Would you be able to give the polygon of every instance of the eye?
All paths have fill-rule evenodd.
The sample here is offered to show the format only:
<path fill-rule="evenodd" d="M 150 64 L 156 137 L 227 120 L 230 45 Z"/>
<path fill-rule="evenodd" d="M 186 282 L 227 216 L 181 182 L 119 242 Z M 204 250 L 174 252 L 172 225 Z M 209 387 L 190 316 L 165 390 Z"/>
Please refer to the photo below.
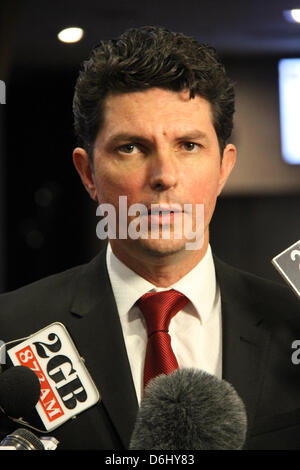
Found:
<path fill-rule="evenodd" d="M 184 149 L 189 152 L 191 152 L 197 150 L 199 148 L 199 144 L 192 142 L 184 142 L 183 145 Z"/>
<path fill-rule="evenodd" d="M 118 146 L 118 151 L 122 153 L 131 154 L 135 153 L 134 150 L 138 151 L 138 149 L 136 145 L 134 144 L 126 144 L 119 147 Z"/>

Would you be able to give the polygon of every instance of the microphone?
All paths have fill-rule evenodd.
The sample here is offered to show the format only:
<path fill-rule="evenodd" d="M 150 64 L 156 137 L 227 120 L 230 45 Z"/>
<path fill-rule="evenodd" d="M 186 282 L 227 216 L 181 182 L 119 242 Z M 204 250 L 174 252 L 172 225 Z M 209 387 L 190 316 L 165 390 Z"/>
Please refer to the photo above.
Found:
<path fill-rule="evenodd" d="M 100 400 L 100 394 L 87 369 L 82 358 L 65 326 L 59 322 L 55 322 L 30 335 L 12 342 L 22 341 L 7 350 L 7 354 L 14 366 L 23 366 L 34 371 L 40 383 L 39 396 L 36 405 L 34 415 L 35 421 L 39 423 L 34 429 L 43 427 L 43 431 L 38 432 L 51 431 L 77 416 L 95 404 Z M 24 394 L 23 385 L 21 385 L 20 393 Z M 32 394 L 28 389 L 27 397 Z M 11 399 L 6 407 L 10 405 Z"/>
<path fill-rule="evenodd" d="M 33 371 L 27 367 L 23 366 L 17 366 L 8 369 L 0 375 L 0 406 L 7 416 L 14 418 L 18 418 L 26 416 L 31 413 L 31 412 L 39 400 L 41 389 L 39 379 Z"/>
<path fill-rule="evenodd" d="M 168 375 L 161 375 L 151 380 L 145 390 L 145 396 L 142 401 L 129 446 L 129 450 L 238 450 L 242 448 L 245 442 L 247 427 L 247 418 L 244 404 L 234 389 L 229 383 L 203 371 L 195 369 L 180 369 Z"/>
<path fill-rule="evenodd" d="M 0 444 L 0 448 L 8 447 L 12 450 L 46 450 L 41 440 L 35 436 L 32 432 L 22 428 L 15 430 L 12 434 L 7 436 L 2 440 Z"/>
<path fill-rule="evenodd" d="M 49 436 L 43 436 L 39 438 L 29 430 L 20 428 L 10 434 L 3 439 L 0 444 L 0 450 L 55 450 L 59 442 L 56 438 Z"/>
<path fill-rule="evenodd" d="M 288 284 L 289 286 L 298 297 L 300 301 L 300 239 L 298 241 L 273 258 L 272 263 L 279 273 Z"/>
<path fill-rule="evenodd" d="M 20 421 L 31 413 L 36 405 L 39 399 L 41 391 L 40 382 L 36 374 L 30 368 L 23 366 L 18 366 L 8 369 L 0 375 L 0 408 L 7 416 L 15 421 Z M 39 438 L 28 429 L 19 428 L 4 438 L 0 444 L 0 450 L 4 449 L 23 450 L 55 450 L 59 442 L 53 436 L 43 436 Z M 22 422 L 30 427 L 28 423 Z"/>

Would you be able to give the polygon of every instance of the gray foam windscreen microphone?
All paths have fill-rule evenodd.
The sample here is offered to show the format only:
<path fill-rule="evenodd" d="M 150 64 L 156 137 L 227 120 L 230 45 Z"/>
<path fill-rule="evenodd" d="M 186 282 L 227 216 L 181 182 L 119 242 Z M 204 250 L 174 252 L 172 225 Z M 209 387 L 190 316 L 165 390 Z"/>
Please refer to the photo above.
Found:
<path fill-rule="evenodd" d="M 203 371 L 195 369 L 180 369 L 169 375 L 162 375 L 157 377 L 150 382 L 145 390 L 145 396 L 142 401 L 130 443 L 130 450 L 238 450 L 242 448 L 245 442 L 247 427 L 247 418 L 244 404 L 234 389 L 229 383 Z"/>

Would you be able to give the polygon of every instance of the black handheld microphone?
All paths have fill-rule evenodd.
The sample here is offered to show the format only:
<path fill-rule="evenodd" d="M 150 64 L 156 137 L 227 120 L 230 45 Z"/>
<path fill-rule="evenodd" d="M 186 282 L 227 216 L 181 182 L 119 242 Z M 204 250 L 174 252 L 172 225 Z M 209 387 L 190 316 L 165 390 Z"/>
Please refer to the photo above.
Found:
<path fill-rule="evenodd" d="M 40 382 L 36 374 L 30 368 L 23 366 L 15 366 L 0 374 L 0 408 L 8 417 L 17 421 L 29 415 L 33 410 L 39 399 L 41 391 Z M 18 450 L 55 450 L 59 442 L 54 437 L 48 436 L 39 438 L 28 429 L 19 428 L 4 438 L 0 444 L 0 450 L 7 448 Z"/>
<path fill-rule="evenodd" d="M 33 371 L 27 367 L 23 366 L 18 366 L 8 369 L 0 375 L 0 407 L 8 417 L 17 418 L 28 416 L 36 405 L 39 399 L 41 389 L 39 379 Z"/>
<path fill-rule="evenodd" d="M 244 404 L 232 386 L 227 382 L 200 370 L 194 369 L 180 369 L 169 375 L 161 375 L 152 380 L 146 388 L 130 443 L 130 450 L 238 450 L 242 448 L 246 439 L 247 418 Z"/>

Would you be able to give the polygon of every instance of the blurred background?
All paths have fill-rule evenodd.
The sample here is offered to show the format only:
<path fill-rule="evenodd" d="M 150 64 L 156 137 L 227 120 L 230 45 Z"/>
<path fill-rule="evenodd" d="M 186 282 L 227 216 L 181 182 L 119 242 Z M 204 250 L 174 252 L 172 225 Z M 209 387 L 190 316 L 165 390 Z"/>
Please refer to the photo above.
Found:
<path fill-rule="evenodd" d="M 38 279 L 87 261 L 97 252 L 101 243 L 96 236 L 96 205 L 89 199 L 72 164 L 72 150 L 76 144 L 73 132 L 72 103 L 73 91 L 79 68 L 93 47 L 102 39 L 116 37 L 129 27 L 145 25 L 163 25 L 172 30 L 182 32 L 217 48 L 231 78 L 235 81 L 237 98 L 233 141 L 238 147 L 238 163 L 218 203 L 211 227 L 211 243 L 216 255 L 238 267 L 279 282 L 284 282 L 271 264 L 271 258 L 300 239 L 300 165 L 284 162 L 281 148 L 278 75 L 278 61 L 283 58 L 300 58 L 300 24 L 287 21 L 284 10 L 300 7 L 300 1 L 260 0 L 183 0 L 109 0 L 0 0 L 0 79 L 6 83 L 5 104 L 0 104 L 0 292 L 11 290 Z M 83 39 L 75 43 L 62 43 L 56 36 L 63 29 L 72 26 L 81 27 L 84 31 Z"/>

